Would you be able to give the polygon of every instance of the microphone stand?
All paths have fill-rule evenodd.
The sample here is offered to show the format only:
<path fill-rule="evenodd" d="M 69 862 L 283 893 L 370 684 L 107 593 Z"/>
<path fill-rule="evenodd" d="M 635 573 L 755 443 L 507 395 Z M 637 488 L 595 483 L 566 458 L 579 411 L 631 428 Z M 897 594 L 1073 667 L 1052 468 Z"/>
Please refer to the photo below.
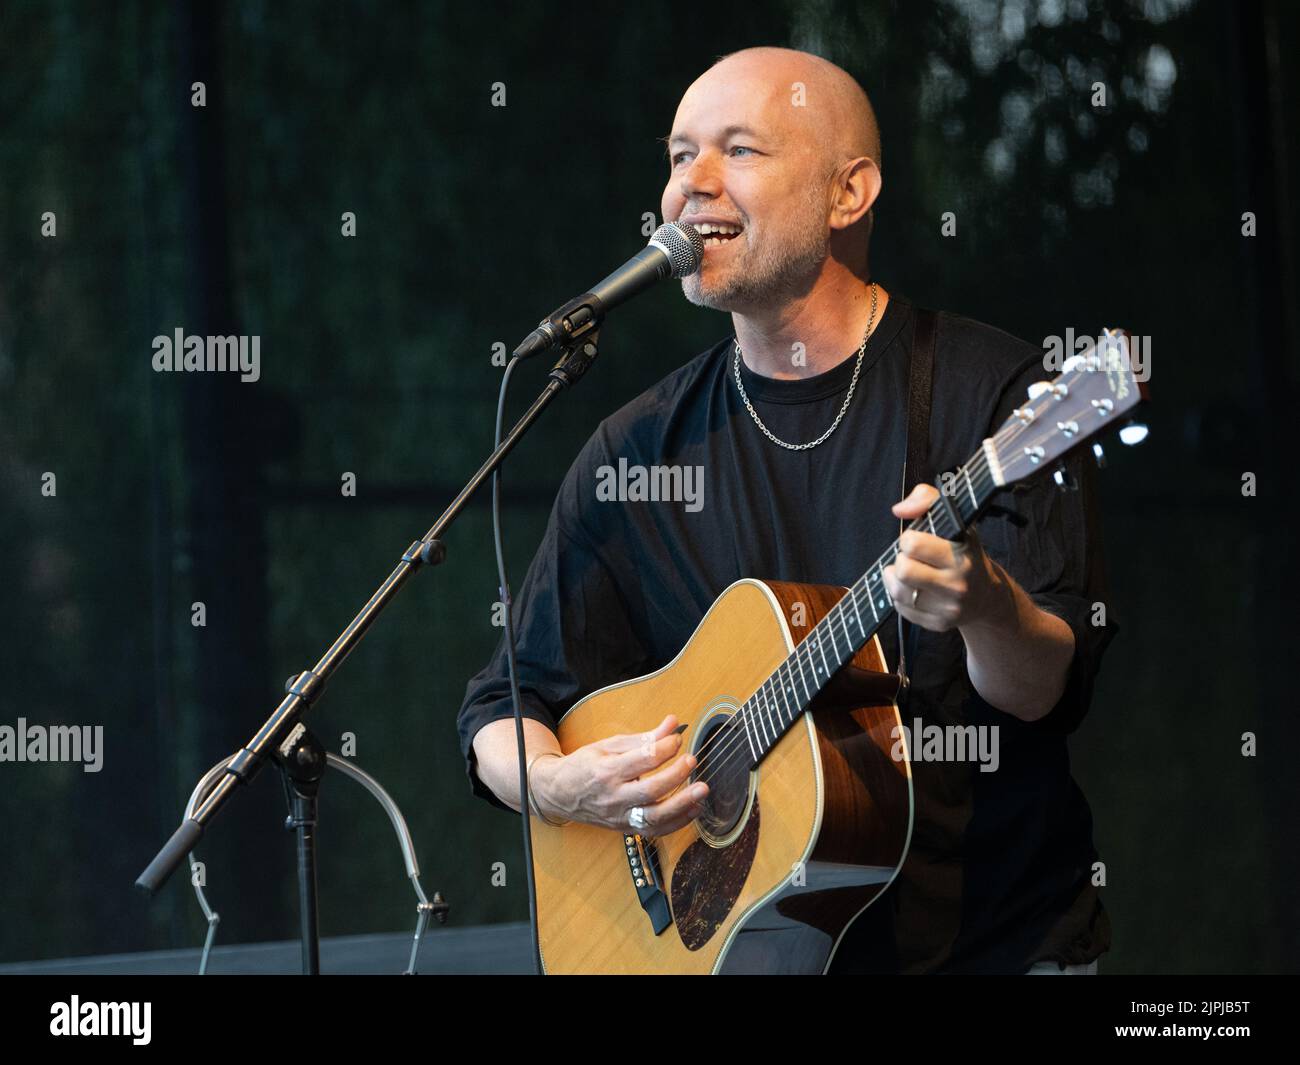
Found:
<path fill-rule="evenodd" d="M 436 566 L 445 560 L 447 550 L 442 538 L 482 483 L 497 469 L 555 396 L 581 379 L 597 357 L 600 316 L 581 323 L 557 344 L 562 353 L 541 393 L 425 535 L 407 548 L 395 569 L 314 666 L 288 679 L 285 697 L 250 741 L 231 758 L 221 779 L 177 829 L 134 883 L 152 897 L 201 838 L 206 828 L 239 786 L 251 782 L 270 756 L 279 764 L 291 810 L 287 827 L 296 830 L 298 878 L 304 974 L 319 972 L 319 933 L 316 917 L 316 793 L 324 766 L 324 749 L 300 721 L 323 692 L 330 677 L 358 644 L 399 591 L 421 565 Z M 531 835 L 525 811 L 525 843 L 531 883 Z M 530 896 L 530 909 L 535 927 L 535 903 Z M 527 794 L 520 797 L 526 812 Z"/>

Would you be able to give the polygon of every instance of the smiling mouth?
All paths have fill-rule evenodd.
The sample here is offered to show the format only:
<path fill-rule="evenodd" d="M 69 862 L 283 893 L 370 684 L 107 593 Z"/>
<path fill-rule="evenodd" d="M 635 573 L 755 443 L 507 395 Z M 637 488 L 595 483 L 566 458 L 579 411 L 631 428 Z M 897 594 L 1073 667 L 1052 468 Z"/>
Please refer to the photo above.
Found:
<path fill-rule="evenodd" d="M 729 235 L 712 235 L 705 237 L 703 243 L 705 252 L 715 251 L 738 240 L 740 234 L 733 234 Z"/>
<path fill-rule="evenodd" d="M 698 223 L 691 223 L 703 240 L 703 244 L 706 249 L 728 243 L 735 239 L 740 233 L 742 227 L 728 224 Z"/>

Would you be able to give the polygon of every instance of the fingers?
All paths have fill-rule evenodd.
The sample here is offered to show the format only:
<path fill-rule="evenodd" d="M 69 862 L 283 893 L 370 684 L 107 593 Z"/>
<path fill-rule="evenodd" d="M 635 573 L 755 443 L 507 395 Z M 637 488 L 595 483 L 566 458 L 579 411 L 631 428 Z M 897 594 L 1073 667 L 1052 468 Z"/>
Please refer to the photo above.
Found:
<path fill-rule="evenodd" d="M 692 754 L 685 754 L 659 770 L 630 781 L 619 790 L 618 800 L 628 806 L 647 806 L 658 802 L 673 792 L 686 781 L 698 762 Z"/>
<path fill-rule="evenodd" d="M 680 751 L 683 739 L 682 734 L 670 730 L 667 735 L 660 735 L 658 729 L 651 733 L 644 734 L 648 737 L 658 737 L 650 741 L 644 742 L 621 753 L 610 755 L 610 766 L 621 780 L 629 781 L 647 774 L 662 765 Z"/>
<path fill-rule="evenodd" d="M 939 492 L 934 486 L 926 484 L 918 484 L 906 498 L 892 507 L 893 514 L 901 519 L 915 519 L 925 513 L 933 502 L 939 497 Z"/>
<path fill-rule="evenodd" d="M 890 595 L 895 609 L 904 619 L 932 631 L 946 631 L 956 625 L 960 609 L 960 598 L 947 583 L 931 579 L 928 575 L 940 572 L 923 564 L 900 555 L 898 562 L 885 568 L 883 572 L 886 589 Z"/>
<path fill-rule="evenodd" d="M 645 826 L 636 829 L 625 821 L 621 830 L 653 836 L 666 836 L 687 825 L 704 811 L 702 803 L 708 792 L 707 785 L 698 782 L 682 789 L 660 803 L 644 807 Z"/>
<path fill-rule="evenodd" d="M 937 569 L 960 569 L 969 563 L 965 545 L 956 543 L 931 534 L 909 530 L 903 533 L 899 539 L 899 550 L 907 557 Z"/>
<path fill-rule="evenodd" d="M 657 742 L 672 733 L 677 725 L 677 719 L 671 714 L 663 719 L 658 726 L 650 732 L 618 735 L 612 736 L 602 742 L 602 747 L 606 753 L 616 754 L 642 749 Z"/>
<path fill-rule="evenodd" d="M 900 549 L 911 555 L 936 566 L 961 565 L 968 553 L 979 555 L 982 549 L 973 531 L 967 528 L 963 542 L 950 541 L 934 535 L 908 530 L 901 535 L 899 541 Z M 904 500 L 892 507 L 893 514 L 901 519 L 916 519 L 924 515 L 940 494 L 934 486 L 923 484 L 916 486 Z"/>
<path fill-rule="evenodd" d="M 912 589 L 928 594 L 931 599 L 959 599 L 965 592 L 967 581 L 965 568 L 937 567 L 911 556 L 900 554 L 893 563 L 885 568 L 886 586 L 897 601 L 906 592 L 906 600 L 910 602 Z M 889 579 L 892 574 L 896 587 L 889 587 Z"/>

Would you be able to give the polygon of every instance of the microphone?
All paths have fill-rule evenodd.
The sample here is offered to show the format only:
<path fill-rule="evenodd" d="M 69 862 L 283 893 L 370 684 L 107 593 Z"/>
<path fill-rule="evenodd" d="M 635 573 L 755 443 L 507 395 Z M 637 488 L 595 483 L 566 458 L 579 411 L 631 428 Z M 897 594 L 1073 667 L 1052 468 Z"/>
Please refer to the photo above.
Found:
<path fill-rule="evenodd" d="M 514 357 L 526 358 L 574 340 L 599 325 L 607 311 L 633 297 L 665 277 L 680 278 L 698 271 L 703 258 L 703 239 L 693 226 L 666 222 L 656 230 L 646 247 L 584 294 L 558 308 L 544 319 L 513 352 Z"/>

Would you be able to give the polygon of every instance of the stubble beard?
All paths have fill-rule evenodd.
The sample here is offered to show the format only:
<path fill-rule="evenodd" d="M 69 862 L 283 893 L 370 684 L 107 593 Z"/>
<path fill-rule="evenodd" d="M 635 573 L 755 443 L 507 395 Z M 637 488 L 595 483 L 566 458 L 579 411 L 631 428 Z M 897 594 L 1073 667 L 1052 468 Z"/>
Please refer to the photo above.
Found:
<path fill-rule="evenodd" d="M 748 245 L 752 229 L 748 225 L 733 241 L 746 240 L 746 245 L 729 251 L 730 259 L 725 267 L 711 266 L 707 283 L 702 270 L 682 279 L 684 297 L 692 304 L 722 311 L 735 312 L 778 306 L 807 292 L 829 254 L 829 233 L 821 211 L 823 207 L 821 190 L 812 189 L 797 224 L 791 228 L 788 236 L 773 234 L 764 239 L 758 250 Z"/>

